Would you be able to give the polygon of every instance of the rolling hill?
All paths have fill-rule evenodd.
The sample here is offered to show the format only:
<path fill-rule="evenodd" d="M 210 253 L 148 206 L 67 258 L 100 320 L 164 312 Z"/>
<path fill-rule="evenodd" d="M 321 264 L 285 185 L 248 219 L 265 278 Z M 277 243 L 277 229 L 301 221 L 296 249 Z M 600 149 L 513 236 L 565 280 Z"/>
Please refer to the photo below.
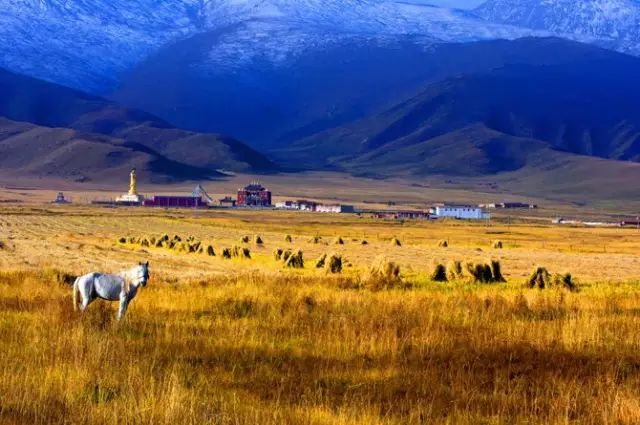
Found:
<path fill-rule="evenodd" d="M 637 161 L 640 157 L 640 106 L 637 102 L 640 88 L 632 82 L 640 69 L 640 59 L 602 50 L 597 58 L 586 56 L 563 63 L 541 65 L 515 64 L 484 72 L 462 74 L 430 85 L 419 94 L 381 113 L 304 138 L 290 148 L 279 151 L 278 158 L 307 167 L 325 167 L 375 175 L 411 174 L 416 175 L 438 174 L 477 176 L 515 171 L 535 164 L 542 171 L 553 167 L 562 155 L 581 155 L 575 161 L 588 156 L 608 159 Z"/>
<path fill-rule="evenodd" d="M 202 178 L 219 176 L 218 168 L 233 171 L 269 172 L 275 170 L 275 165 L 261 154 L 238 141 L 218 135 L 198 133 L 177 129 L 150 114 L 125 108 L 107 100 L 58 85 L 0 70 L 0 117 L 4 118 L 2 124 L 4 152 L 10 157 L 4 157 L 4 168 L 9 167 L 13 158 L 20 158 L 21 169 L 46 174 L 58 172 L 64 177 L 76 171 L 55 168 L 53 158 L 60 158 L 61 163 L 65 161 L 59 155 L 64 153 L 70 160 L 74 155 L 79 163 L 90 156 L 92 167 L 87 168 L 98 176 L 104 170 L 116 166 L 116 161 L 122 164 L 146 162 L 148 171 L 161 174 L 168 179 Z M 30 158 L 34 164 L 24 163 Z"/>
<path fill-rule="evenodd" d="M 121 180 L 133 168 L 139 169 L 142 181 L 153 182 L 172 182 L 186 180 L 204 180 L 219 177 L 219 173 L 210 170 L 187 165 L 168 159 L 162 155 L 146 147 L 107 136 L 81 132 L 70 129 L 42 127 L 28 123 L 11 121 L 0 117 L 0 176 L 14 179 L 21 177 L 53 178 L 81 182 L 90 181 L 111 182 L 116 179 Z"/>

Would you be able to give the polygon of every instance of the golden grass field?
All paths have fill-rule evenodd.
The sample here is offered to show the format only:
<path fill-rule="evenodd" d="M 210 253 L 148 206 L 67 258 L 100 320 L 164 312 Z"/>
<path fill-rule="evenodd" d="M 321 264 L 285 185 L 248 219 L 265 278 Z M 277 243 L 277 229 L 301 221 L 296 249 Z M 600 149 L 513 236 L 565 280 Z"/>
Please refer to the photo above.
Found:
<path fill-rule="evenodd" d="M 364 217 L 257 211 L 177 211 L 7 204 L 0 207 L 0 423 L 315 424 L 636 424 L 640 422 L 640 235 L 636 229 L 559 227 L 541 222 L 490 223 L 383 221 Z M 132 303 L 125 321 L 115 321 L 116 305 L 95 301 L 84 314 L 73 312 L 70 287 L 59 280 L 60 272 L 76 275 L 94 271 L 115 272 L 149 259 L 152 279 Z M 499 259 L 508 283 L 481 285 L 461 282 L 435 283 L 428 279 L 434 262 Z M 194 237 L 216 247 L 216 258 L 118 242 L 119 237 L 166 234 Z M 375 290 L 356 285 L 375 258 L 383 255 L 400 265 L 406 288 Z M 526 289 L 523 283 L 534 267 L 541 265 L 553 272 L 572 272 L 581 291 Z M 353 265 L 338 276 L 313 268 L 313 259 L 330 252 L 340 253 Z M 218 253 L 257 233 L 265 240 L 263 246 L 243 244 L 251 249 L 252 260 L 223 260 Z M 307 266 L 302 270 L 288 270 L 272 258 L 275 248 L 302 249 Z M 504 249 L 492 249 L 493 240 L 503 241 Z M 389 243 L 394 236 L 402 242 L 401 248 Z M 449 248 L 437 247 L 440 240 L 449 240 Z M 345 245 L 330 243 L 340 235 Z M 309 242 L 317 234 L 323 243 Z"/>

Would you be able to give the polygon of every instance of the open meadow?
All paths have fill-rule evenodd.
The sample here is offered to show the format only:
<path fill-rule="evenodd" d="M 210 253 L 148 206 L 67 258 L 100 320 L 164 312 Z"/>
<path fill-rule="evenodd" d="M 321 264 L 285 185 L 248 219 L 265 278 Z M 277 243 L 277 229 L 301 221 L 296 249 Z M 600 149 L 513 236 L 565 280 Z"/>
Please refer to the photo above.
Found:
<path fill-rule="evenodd" d="M 367 217 L 260 211 L 192 211 L 7 204 L 0 207 L 0 423 L 319 424 L 635 424 L 640 422 L 640 234 L 636 229 L 564 227 L 538 222 L 496 220 L 490 223 L 403 221 L 378 220 Z M 115 272 L 149 260 L 152 278 L 131 305 L 124 321 L 116 322 L 116 305 L 96 301 L 83 314 L 73 311 L 71 283 L 74 276 L 94 271 Z M 481 283 L 468 271 L 450 274 L 453 262 L 480 264 L 498 261 L 505 282 Z M 545 267 L 552 274 L 571 273 L 571 289 L 561 281 L 534 289 L 524 285 L 536 267 Z M 446 267 L 447 281 L 438 282 L 437 264 Z M 330 272 L 332 258 L 340 260 L 341 273 Z M 277 260 L 281 256 L 290 250 L 296 261 Z M 315 266 L 326 253 L 325 267 Z"/>

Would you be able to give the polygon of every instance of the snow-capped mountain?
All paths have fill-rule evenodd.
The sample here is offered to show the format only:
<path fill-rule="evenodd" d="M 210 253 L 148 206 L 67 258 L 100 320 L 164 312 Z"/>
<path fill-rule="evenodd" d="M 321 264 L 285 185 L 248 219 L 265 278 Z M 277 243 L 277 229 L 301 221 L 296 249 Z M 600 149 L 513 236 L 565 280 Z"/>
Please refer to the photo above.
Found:
<path fill-rule="evenodd" d="M 121 1 L 103 0 L 0 0 L 0 66 L 32 76 L 79 88 L 94 90 L 114 83 L 117 73 L 135 64 L 140 58 L 174 38 L 193 33 L 201 25 L 200 2 L 196 0 L 165 1 L 145 0 Z"/>
<path fill-rule="evenodd" d="M 546 31 L 579 41 L 594 42 L 602 46 L 637 55 L 640 54 L 640 2 L 635 0 L 489 0 L 474 10 L 478 15 L 490 22 Z"/>
<path fill-rule="evenodd" d="M 103 92 L 116 85 L 121 74 L 160 48 L 198 33 L 216 30 L 244 22 L 243 30 L 224 37 L 216 51 L 210 56 L 232 66 L 257 56 L 280 60 L 299 51 L 346 37 L 380 38 L 411 35 L 427 40 L 462 41 L 498 38 L 514 38 L 531 33 L 507 26 L 483 23 L 473 16 L 461 11 L 424 5 L 421 1 L 369 0 L 0 0 L 0 66 L 36 77 L 87 90 Z"/>
<path fill-rule="evenodd" d="M 209 55 L 212 65 L 239 68 L 257 58 L 277 63 L 305 51 L 341 42 L 346 39 L 393 43 L 399 38 L 413 37 L 416 42 L 427 44 L 433 41 L 460 42 L 502 38 L 509 39 L 533 35 L 553 35 L 590 42 L 625 52 L 640 54 L 640 5 L 634 0 L 491 0 L 472 12 L 433 6 L 426 0 L 0 0 L 0 67 L 71 86 L 96 92 L 107 92 L 118 84 L 121 75 L 163 47 L 201 33 L 221 30 L 220 39 Z M 236 31 L 222 30 L 240 24 Z"/>

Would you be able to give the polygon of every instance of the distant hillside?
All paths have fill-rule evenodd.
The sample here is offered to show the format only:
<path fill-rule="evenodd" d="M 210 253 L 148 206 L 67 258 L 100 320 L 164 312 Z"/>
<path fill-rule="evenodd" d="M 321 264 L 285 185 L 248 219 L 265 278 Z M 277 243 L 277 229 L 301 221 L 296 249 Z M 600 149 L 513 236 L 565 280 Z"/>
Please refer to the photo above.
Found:
<path fill-rule="evenodd" d="M 131 168 L 139 169 L 142 181 L 163 182 L 210 179 L 221 176 L 217 172 L 187 165 L 171 160 L 146 147 L 107 136 L 85 133 L 70 129 L 53 128 L 36 126 L 29 123 L 15 122 L 0 117 L 0 175 L 15 177 L 26 176 L 44 178 L 60 178 L 81 182 L 89 180 L 108 182 L 125 178 Z"/>
<path fill-rule="evenodd" d="M 524 168 L 534 160 L 541 166 L 545 157 L 563 152 L 619 160 L 639 160 L 640 153 L 640 87 L 633 82 L 640 71 L 640 60 L 620 54 L 607 52 L 596 60 L 587 58 L 565 63 L 540 66 L 526 65 L 512 65 L 491 71 L 461 75 L 431 85 L 418 95 L 383 112 L 347 125 L 325 131 L 299 141 L 294 147 L 280 151 L 278 156 L 292 164 L 314 167 L 322 166 L 379 175 L 440 173 L 454 175 L 485 175 Z"/>
<path fill-rule="evenodd" d="M 420 44 L 410 37 L 397 37 L 383 42 L 362 36 L 344 39 L 321 48 L 302 51 L 274 66 L 258 58 L 236 66 L 218 65 L 210 57 L 222 47 L 223 41 L 247 30 L 241 25 L 223 31 L 200 35 L 163 49 L 129 73 L 115 97 L 118 101 L 153 113 L 180 127 L 201 131 L 218 131 L 235 136 L 259 149 L 282 148 L 297 140 L 329 128 L 336 127 L 384 110 L 424 89 L 427 85 L 457 75 L 488 71 L 511 64 L 547 65 L 607 60 L 613 53 L 593 46 L 552 38 L 533 38 L 452 44 L 421 40 Z"/>
<path fill-rule="evenodd" d="M 150 163 L 148 169 L 162 174 L 169 178 L 180 179 L 190 176 L 217 176 L 217 169 L 236 171 L 268 172 L 275 170 L 275 165 L 261 154 L 238 141 L 218 135 L 198 133 L 172 128 L 169 124 L 147 113 L 121 107 L 110 101 L 61 86 L 0 70 L 0 116 L 9 120 L 34 124 L 34 128 L 20 127 L 24 129 L 20 137 L 24 142 L 25 156 L 32 155 L 34 160 L 49 162 L 46 158 L 54 158 L 52 149 L 64 148 L 72 153 L 81 161 L 85 152 L 79 146 L 85 146 L 89 143 L 100 152 L 104 152 L 104 145 L 99 146 L 94 143 L 104 143 L 119 147 L 117 152 L 103 158 L 104 162 L 101 167 L 95 152 L 92 155 L 97 175 L 104 168 L 113 167 L 113 161 L 138 161 L 141 154 Z M 10 152 L 16 157 L 20 157 L 20 145 L 12 145 Z M 69 146 L 60 145 L 65 139 Z"/>

